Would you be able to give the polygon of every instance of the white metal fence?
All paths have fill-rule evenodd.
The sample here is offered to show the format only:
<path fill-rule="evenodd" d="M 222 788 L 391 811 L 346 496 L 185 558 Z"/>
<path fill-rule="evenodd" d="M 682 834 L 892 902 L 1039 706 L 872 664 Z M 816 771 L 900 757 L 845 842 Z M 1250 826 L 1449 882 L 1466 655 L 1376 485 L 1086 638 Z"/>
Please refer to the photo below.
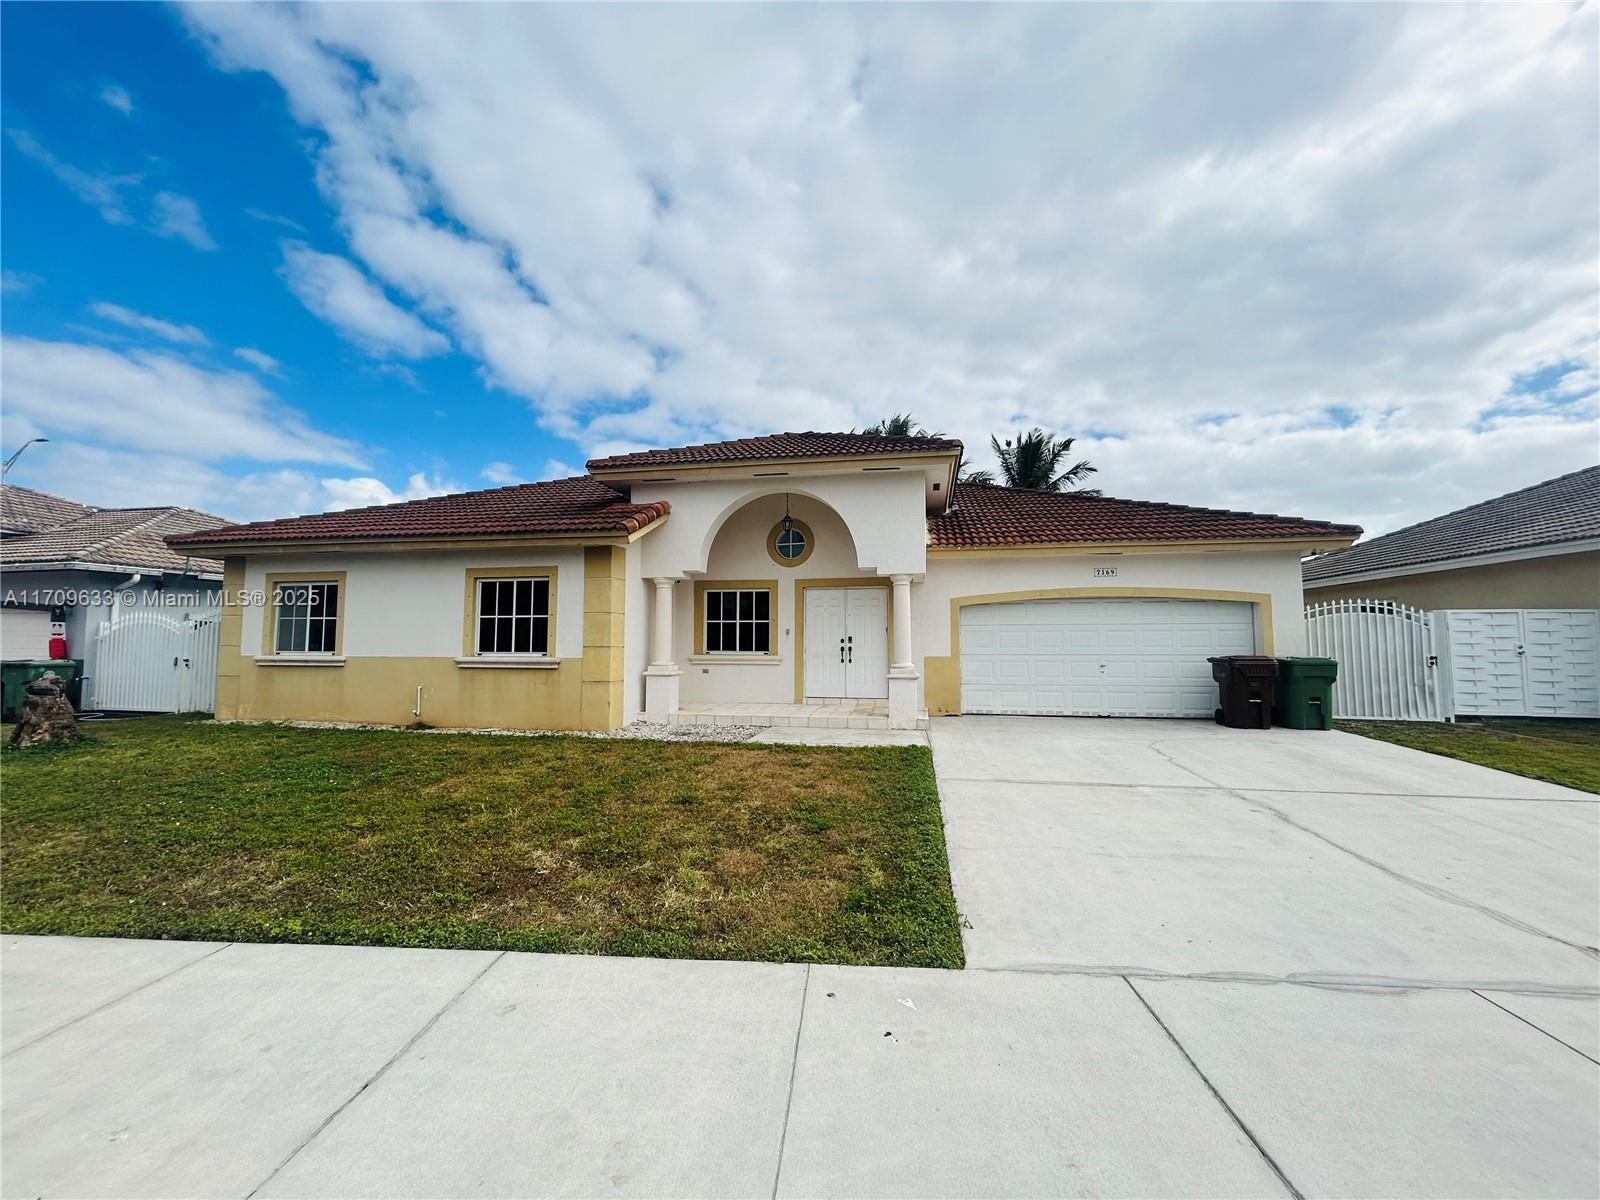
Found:
<path fill-rule="evenodd" d="M 1457 715 L 1561 717 L 1600 717 L 1600 609 L 1448 610 L 1425 612 L 1389 601 L 1353 599 L 1317 603 L 1304 609 L 1310 654 L 1337 659 L 1340 668 L 1333 693 L 1334 715 L 1352 719 L 1449 721 Z"/>
<path fill-rule="evenodd" d="M 1433 614 L 1390 602 L 1365 600 L 1335 600 L 1312 605 L 1305 609 L 1309 654 L 1338 660 L 1339 669 L 1333 692 L 1334 715 L 1350 719 L 1441 721 L 1450 719 L 1446 669 L 1442 669 Z"/>
<path fill-rule="evenodd" d="M 220 612 L 213 609 L 176 616 L 158 611 L 136 610 L 101 624 L 95 635 L 95 653 L 88 705 L 97 709 L 161 712 L 212 711 L 215 699 Z"/>
<path fill-rule="evenodd" d="M 1446 624 L 1453 682 L 1454 712 L 1463 715 L 1522 715 L 1547 717 L 1600 717 L 1600 610 L 1584 609 L 1504 610 L 1449 610 L 1434 614 Z"/>

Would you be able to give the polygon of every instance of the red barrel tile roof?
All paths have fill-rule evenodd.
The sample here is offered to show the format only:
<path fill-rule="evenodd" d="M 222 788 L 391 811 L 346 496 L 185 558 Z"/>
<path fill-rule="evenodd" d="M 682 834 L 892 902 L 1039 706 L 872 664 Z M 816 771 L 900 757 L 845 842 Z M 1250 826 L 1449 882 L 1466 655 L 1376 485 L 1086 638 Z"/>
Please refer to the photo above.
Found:
<path fill-rule="evenodd" d="M 716 465 L 821 457 L 864 455 L 961 453 L 962 443 L 955 439 L 939 437 L 887 437 L 855 433 L 800 432 L 775 434 L 667 449 L 655 449 L 589 460 L 587 467 L 592 471 L 629 467 Z"/>
<path fill-rule="evenodd" d="M 615 534 L 635 532 L 669 512 L 668 502 L 636 504 L 616 489 L 587 476 L 435 497 L 406 502 L 223 527 L 169 538 L 167 543 L 176 548 L 189 544 L 219 545 L 302 540 L 354 540 L 505 535 Z"/>
<path fill-rule="evenodd" d="M 952 510 L 929 518 L 930 547 L 941 548 L 1003 547 L 1036 544 L 1235 540 L 1338 536 L 1354 538 L 1361 533 L 1360 527 L 1283 516 L 1219 510 L 1067 492 L 1054 493 L 962 482 L 956 486 Z"/>

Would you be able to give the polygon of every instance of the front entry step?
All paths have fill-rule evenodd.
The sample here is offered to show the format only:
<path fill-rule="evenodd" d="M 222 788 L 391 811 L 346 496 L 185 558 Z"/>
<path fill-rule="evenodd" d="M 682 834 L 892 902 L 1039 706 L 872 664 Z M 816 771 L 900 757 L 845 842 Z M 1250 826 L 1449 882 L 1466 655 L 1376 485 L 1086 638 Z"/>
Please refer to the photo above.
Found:
<path fill-rule="evenodd" d="M 801 704 L 745 702 L 686 702 L 668 718 L 670 724 L 740 725 L 848 729 L 889 729 L 888 701 L 884 699 L 813 699 Z M 925 714 L 918 717 L 915 728 L 926 729 L 927 719 Z"/>

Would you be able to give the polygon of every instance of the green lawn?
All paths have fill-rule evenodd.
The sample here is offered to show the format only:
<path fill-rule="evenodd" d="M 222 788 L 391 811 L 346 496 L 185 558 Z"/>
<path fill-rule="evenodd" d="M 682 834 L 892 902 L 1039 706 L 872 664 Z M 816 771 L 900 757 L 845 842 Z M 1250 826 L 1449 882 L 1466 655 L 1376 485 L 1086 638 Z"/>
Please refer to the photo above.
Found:
<path fill-rule="evenodd" d="M 562 952 L 950 967 L 964 963 L 930 755 L 923 747 L 826 748 L 305 729 L 151 717 L 92 726 L 92 738 L 75 745 L 4 752 L 0 767 L 0 928 L 12 933 L 490 948 Z"/>
<path fill-rule="evenodd" d="M 1587 791 L 1600 793 L 1600 722 L 1523 719 L 1499 719 L 1482 722 L 1459 722 L 1455 724 L 1341 721 L 1336 726 L 1342 730 Z"/>

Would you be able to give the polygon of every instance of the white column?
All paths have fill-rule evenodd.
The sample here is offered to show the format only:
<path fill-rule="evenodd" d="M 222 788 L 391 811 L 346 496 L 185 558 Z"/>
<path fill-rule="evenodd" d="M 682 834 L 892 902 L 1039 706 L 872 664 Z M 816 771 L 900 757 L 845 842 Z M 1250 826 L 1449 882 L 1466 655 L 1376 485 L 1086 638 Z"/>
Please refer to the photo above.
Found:
<path fill-rule="evenodd" d="M 889 705 L 889 723 L 892 728 L 915 728 L 919 717 L 919 677 L 915 667 L 912 638 L 912 622 L 910 592 L 911 576 L 907 574 L 894 574 L 889 577 L 892 585 L 892 615 L 893 645 L 888 679 Z"/>
<path fill-rule="evenodd" d="M 681 672 L 676 664 L 673 646 L 673 590 L 676 581 L 671 578 L 657 577 L 652 579 L 655 588 L 650 653 L 650 662 L 645 671 L 645 715 L 647 720 L 659 723 L 670 723 L 672 715 L 678 711 Z"/>
<path fill-rule="evenodd" d="M 890 576 L 893 590 L 892 597 L 893 652 L 891 670 L 915 672 L 912 650 L 912 630 L 910 592 L 911 576 L 907 574 L 895 574 Z"/>
<path fill-rule="evenodd" d="M 652 666 L 675 667 L 672 644 L 673 622 L 673 590 L 675 581 L 670 578 L 654 578 L 653 582 L 655 589 L 650 662 Z"/>

